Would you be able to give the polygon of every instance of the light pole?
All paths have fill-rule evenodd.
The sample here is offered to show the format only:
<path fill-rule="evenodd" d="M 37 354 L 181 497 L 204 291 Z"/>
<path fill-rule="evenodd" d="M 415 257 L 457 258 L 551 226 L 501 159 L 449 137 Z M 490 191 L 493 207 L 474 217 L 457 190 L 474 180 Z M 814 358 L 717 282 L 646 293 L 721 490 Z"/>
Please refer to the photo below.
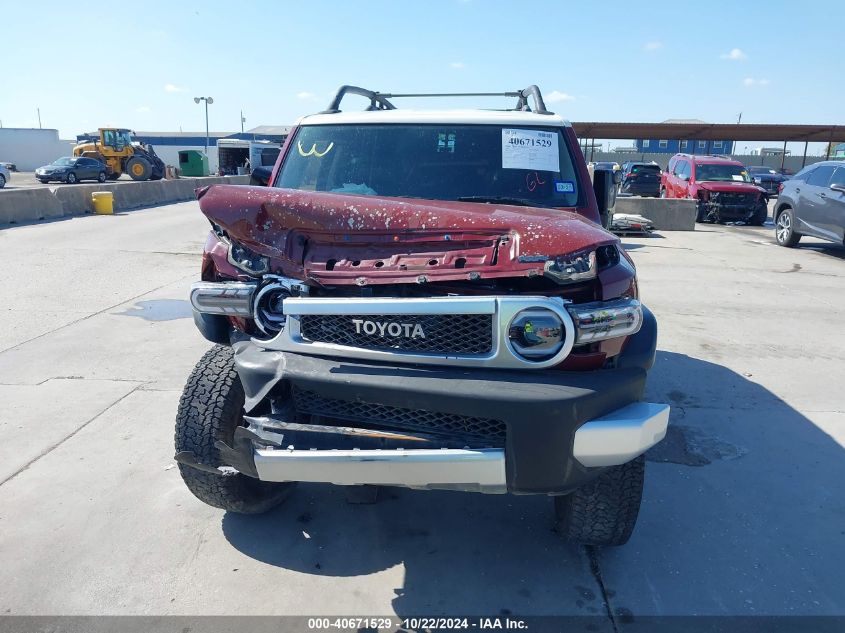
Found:
<path fill-rule="evenodd" d="M 200 100 L 205 102 L 205 110 L 206 132 L 205 154 L 208 158 L 209 142 L 209 135 L 208 112 L 208 106 L 214 102 L 212 97 L 195 97 L 194 100 L 196 104 L 200 104 Z"/>

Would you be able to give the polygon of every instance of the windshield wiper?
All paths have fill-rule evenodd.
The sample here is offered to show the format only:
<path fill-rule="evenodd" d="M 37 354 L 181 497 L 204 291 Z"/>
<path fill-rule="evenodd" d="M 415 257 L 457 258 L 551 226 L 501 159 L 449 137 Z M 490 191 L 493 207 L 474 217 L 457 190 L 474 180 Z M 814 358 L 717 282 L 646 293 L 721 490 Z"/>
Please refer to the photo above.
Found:
<path fill-rule="evenodd" d="M 502 196 L 482 196 L 462 196 L 457 198 L 458 201 L 462 201 L 486 203 L 498 203 L 512 205 L 535 207 L 541 207 L 548 208 L 548 206 L 538 201 L 522 198 Z"/>

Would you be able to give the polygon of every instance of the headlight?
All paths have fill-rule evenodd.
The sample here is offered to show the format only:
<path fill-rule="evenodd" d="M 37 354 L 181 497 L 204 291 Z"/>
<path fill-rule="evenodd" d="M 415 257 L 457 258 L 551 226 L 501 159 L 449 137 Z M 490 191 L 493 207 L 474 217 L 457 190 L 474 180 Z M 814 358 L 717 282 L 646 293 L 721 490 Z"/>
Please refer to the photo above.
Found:
<path fill-rule="evenodd" d="M 250 275 L 255 276 L 261 275 L 269 271 L 269 258 L 255 253 L 244 246 L 234 241 L 230 241 L 227 259 L 234 266 Z"/>
<path fill-rule="evenodd" d="M 756 184 L 760 184 L 762 183 L 762 179 L 759 177 L 754 177 L 754 181 Z"/>
<path fill-rule="evenodd" d="M 515 354 L 527 360 L 538 361 L 552 357 L 560 351 L 563 346 L 564 338 L 564 325 L 559 316 L 552 311 L 544 308 L 536 308 L 522 311 L 515 316 L 508 326 L 508 339 Z"/>
<path fill-rule="evenodd" d="M 595 278 L 597 273 L 596 266 L 596 255 L 595 251 L 591 251 L 571 255 L 555 257 L 554 259 L 547 260 L 544 266 L 544 275 L 549 277 L 559 283 L 571 283 Z"/>

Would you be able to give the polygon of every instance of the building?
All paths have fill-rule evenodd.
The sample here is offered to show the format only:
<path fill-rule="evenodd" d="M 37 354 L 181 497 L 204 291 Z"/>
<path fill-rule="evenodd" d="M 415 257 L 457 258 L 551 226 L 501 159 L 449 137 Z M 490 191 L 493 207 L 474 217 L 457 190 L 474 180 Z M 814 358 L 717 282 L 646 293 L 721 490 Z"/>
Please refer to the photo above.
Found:
<path fill-rule="evenodd" d="M 656 153 L 673 154 L 677 153 L 725 155 L 733 154 L 733 140 L 690 140 L 668 139 L 636 139 L 635 144 L 637 153 Z M 670 119 L 662 122 L 672 124 L 706 124 L 706 122 L 696 119 Z"/>
<path fill-rule="evenodd" d="M 291 130 L 291 126 L 260 126 L 240 133 L 220 132 L 208 132 L 208 150 L 209 168 L 212 173 L 217 173 L 221 166 L 221 157 L 217 142 L 225 140 L 242 141 L 234 143 L 221 143 L 220 148 L 225 148 L 222 163 L 227 173 L 235 173 L 236 166 L 242 166 L 248 155 L 253 165 L 263 164 L 264 160 L 256 162 L 254 144 L 258 143 L 268 146 L 280 147 Z M 204 132 L 150 132 L 140 131 L 132 133 L 136 139 L 152 146 L 157 155 L 168 165 L 179 166 L 179 152 L 187 150 L 206 151 L 206 136 Z M 98 131 L 77 135 L 77 143 L 99 138 Z M 270 156 L 272 151 L 259 151 L 258 156 Z"/>
<path fill-rule="evenodd" d="M 830 157 L 833 158 L 845 158 L 845 143 L 841 143 L 833 147 Z"/>
<path fill-rule="evenodd" d="M 19 171 L 33 171 L 38 167 L 48 164 L 63 156 L 71 156 L 74 140 L 61 140 L 57 129 L 17 128 L 0 128 L 0 161 L 14 163 Z"/>

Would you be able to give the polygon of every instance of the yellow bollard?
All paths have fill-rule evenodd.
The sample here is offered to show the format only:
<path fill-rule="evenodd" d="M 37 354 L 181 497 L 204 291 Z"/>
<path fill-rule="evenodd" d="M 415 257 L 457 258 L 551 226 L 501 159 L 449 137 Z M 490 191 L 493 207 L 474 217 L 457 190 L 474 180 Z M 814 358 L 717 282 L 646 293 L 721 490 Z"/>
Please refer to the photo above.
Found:
<path fill-rule="evenodd" d="M 98 192 L 92 192 L 92 201 L 95 214 L 101 214 L 99 215 L 113 214 L 113 193 L 109 191 L 100 191 Z"/>

